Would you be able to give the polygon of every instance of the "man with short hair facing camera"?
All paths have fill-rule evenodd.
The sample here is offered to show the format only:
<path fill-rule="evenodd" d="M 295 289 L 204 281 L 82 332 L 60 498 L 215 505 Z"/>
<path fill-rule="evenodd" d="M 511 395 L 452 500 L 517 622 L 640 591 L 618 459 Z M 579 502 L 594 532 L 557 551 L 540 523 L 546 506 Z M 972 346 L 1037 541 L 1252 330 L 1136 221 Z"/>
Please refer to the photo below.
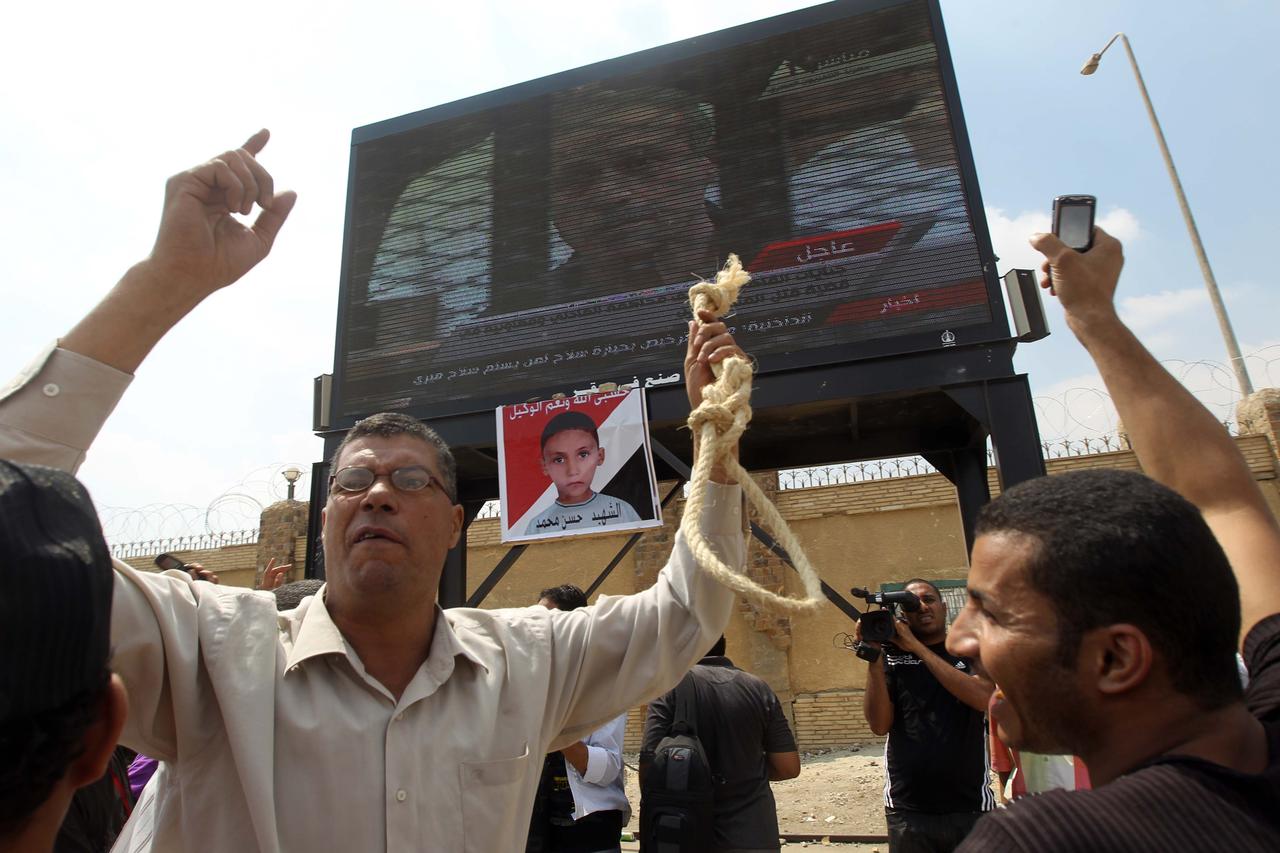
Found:
<path fill-rule="evenodd" d="M 885 808 L 891 853 L 928 853 L 955 850 L 983 813 L 995 806 L 989 783 L 984 717 L 992 691 L 991 682 L 973 673 L 970 661 L 947 652 L 947 607 L 937 587 L 930 581 L 915 577 L 905 584 L 906 590 L 918 596 L 919 609 L 905 610 L 895 623 L 896 637 L 884 645 L 879 659 L 870 662 L 863 702 L 865 717 L 873 733 L 887 736 L 885 751 Z M 860 621 L 855 628 L 856 637 L 876 649 L 882 645 L 865 640 Z"/>
<path fill-rule="evenodd" d="M 1120 243 L 1097 228 L 1092 249 L 1080 254 L 1049 233 L 1032 237 L 1072 331 L 1093 357 L 1145 474 L 1103 468 L 1043 477 L 1014 486 L 982 510 L 977 523 L 968 582 L 969 602 L 956 620 L 946 644 L 953 654 L 969 656 L 998 687 L 991 712 L 1001 739 L 1012 748 L 1081 756 L 1089 768 L 1093 791 L 1053 791 L 1024 799 L 979 821 L 963 849 L 984 853 L 1007 851 L 1272 851 L 1280 849 L 1280 527 L 1234 441 L 1215 417 L 1157 362 L 1119 318 L 1114 298 L 1123 259 Z M 1242 646 L 1250 684 L 1242 690 L 1234 657 Z"/>

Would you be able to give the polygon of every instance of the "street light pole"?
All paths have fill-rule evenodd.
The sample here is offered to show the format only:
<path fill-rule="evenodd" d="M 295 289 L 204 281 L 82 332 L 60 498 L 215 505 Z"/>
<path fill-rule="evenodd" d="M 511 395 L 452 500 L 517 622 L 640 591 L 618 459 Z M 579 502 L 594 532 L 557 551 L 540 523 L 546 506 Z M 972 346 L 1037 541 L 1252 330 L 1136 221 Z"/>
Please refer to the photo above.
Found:
<path fill-rule="evenodd" d="M 287 490 L 287 500 L 292 501 L 295 499 L 295 485 L 301 477 L 303 473 L 298 467 L 292 465 L 280 472 L 286 480 L 288 485 Z"/>
<path fill-rule="evenodd" d="M 1226 348 L 1243 398 L 1247 398 L 1254 392 L 1218 287 L 1158 119 L 1147 90 L 1144 80 L 1127 36 L 1121 32 L 1114 35 L 1102 50 L 1092 55 L 1079 72 L 1083 75 L 1092 75 L 1097 68 L 1102 56 L 1118 38 L 1122 41 L 1128 56 L 1172 183 L 1193 245 Z"/>

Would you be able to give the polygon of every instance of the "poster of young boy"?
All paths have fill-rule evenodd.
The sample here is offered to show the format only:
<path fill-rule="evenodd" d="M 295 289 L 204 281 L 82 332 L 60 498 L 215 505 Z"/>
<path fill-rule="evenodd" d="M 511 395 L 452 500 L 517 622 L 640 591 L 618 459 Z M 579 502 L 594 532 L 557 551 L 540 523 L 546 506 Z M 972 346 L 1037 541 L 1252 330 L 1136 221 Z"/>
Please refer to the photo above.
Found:
<path fill-rule="evenodd" d="M 502 542 L 514 542 L 657 527 L 662 523 L 650 448 L 645 398 L 642 389 L 630 389 L 506 406 L 496 409 L 499 454 Z"/>

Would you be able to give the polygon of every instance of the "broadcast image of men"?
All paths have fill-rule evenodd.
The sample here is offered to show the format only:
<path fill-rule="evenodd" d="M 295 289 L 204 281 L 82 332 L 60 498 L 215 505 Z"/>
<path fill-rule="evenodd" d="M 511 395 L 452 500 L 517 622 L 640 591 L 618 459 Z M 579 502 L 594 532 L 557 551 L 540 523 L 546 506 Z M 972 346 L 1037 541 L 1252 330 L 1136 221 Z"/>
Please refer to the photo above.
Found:
<path fill-rule="evenodd" d="M 483 314 L 490 300 L 491 272 L 489 245 L 493 230 L 492 185 L 494 166 L 494 135 L 487 132 L 472 144 L 409 180 L 389 213 L 373 262 L 367 292 L 368 303 L 378 308 L 387 320 L 377 332 L 378 344 L 399 347 L 413 346 L 451 335 L 457 327 Z"/>
<path fill-rule="evenodd" d="M 896 624 L 896 638 L 882 646 L 880 658 L 869 663 L 863 710 L 872 732 L 887 736 L 885 762 L 885 812 L 891 853 L 942 853 L 956 849 L 983 813 L 995 807 L 989 780 L 984 717 L 993 689 L 990 681 L 974 673 L 970 661 L 947 652 L 947 608 L 937 587 L 929 581 L 914 577 L 904 587 L 920 599 L 917 612 L 905 611 Z M 859 622 L 855 634 L 863 640 Z"/>
<path fill-rule="evenodd" d="M 937 141 L 945 129 L 946 116 L 940 100 L 923 100 L 901 118 L 857 128 L 825 143 L 792 168 L 789 189 L 795 234 L 819 234 L 898 221 L 916 233 L 915 247 L 964 246 L 972 241 L 959 170 L 946 154 L 939 155 Z M 798 121 L 812 102 L 800 99 L 785 103 L 793 119 Z M 798 143 L 791 153 L 795 156 L 809 149 Z"/>
<path fill-rule="evenodd" d="M 711 243 L 714 231 L 708 200 L 718 180 L 711 154 L 714 132 L 711 108 L 684 91 L 656 86 L 611 88 L 606 84 L 589 84 L 550 97 L 548 206 L 544 220 L 526 222 L 525 227 L 545 230 L 547 268 L 528 272 L 528 281 L 494 281 L 490 245 L 494 224 L 494 137 L 491 133 L 409 181 L 392 208 L 375 256 L 368 291 L 369 302 L 390 311 L 421 311 L 421 298 L 434 300 L 434 328 L 428 336 L 418 329 L 417 338 L 448 335 L 460 324 L 482 317 L 572 302 L 691 280 L 691 272 L 709 276 L 720 265 Z M 385 332 L 389 343 L 409 330 Z"/>
<path fill-rule="evenodd" d="M 707 197 L 718 178 L 710 156 L 714 132 L 711 109 L 683 91 L 653 86 L 617 89 L 597 84 L 581 87 L 552 97 L 550 218 L 554 227 L 552 268 L 539 287 L 505 287 L 494 294 L 492 310 L 497 313 L 582 300 L 687 281 L 693 272 L 710 276 L 719 264 L 711 243 L 714 232 Z M 560 259 L 565 247 L 572 253 Z"/>

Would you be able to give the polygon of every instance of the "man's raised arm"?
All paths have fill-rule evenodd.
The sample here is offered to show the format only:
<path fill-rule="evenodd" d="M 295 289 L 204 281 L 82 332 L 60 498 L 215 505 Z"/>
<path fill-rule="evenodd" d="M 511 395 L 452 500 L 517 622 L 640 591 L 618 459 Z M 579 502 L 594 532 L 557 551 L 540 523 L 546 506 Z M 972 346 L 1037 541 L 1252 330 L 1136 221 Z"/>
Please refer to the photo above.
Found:
<path fill-rule="evenodd" d="M 105 299 L 63 338 L 60 346 L 131 374 L 155 345 L 178 321 L 213 292 L 234 282 L 267 256 L 297 197 L 291 190 L 276 195 L 272 177 L 256 159 L 270 137 L 265 128 L 248 139 L 243 145 L 169 179 L 166 185 L 164 209 L 156 241 L 150 256 L 130 269 Z M 242 225 L 232 214 L 250 215 L 255 203 L 262 209 L 252 226 Z"/>
<path fill-rule="evenodd" d="M 272 177 L 256 159 L 270 136 L 262 129 L 240 146 L 168 180 L 158 235 L 149 257 L 130 268 L 107 296 L 59 341 L 59 346 L 0 391 L 0 456 L 74 470 L 128 383 L 130 376 L 158 341 L 191 310 L 213 292 L 234 282 L 267 256 L 297 197 L 291 192 L 275 193 Z M 250 227 L 240 223 L 233 214 L 248 215 L 256 204 L 263 209 Z"/>
<path fill-rule="evenodd" d="M 1091 355 L 1106 385 L 1145 473 L 1183 495 L 1198 507 L 1229 558 L 1240 587 L 1244 633 L 1263 618 L 1280 611 L 1280 530 L 1235 443 L 1214 416 L 1162 367 L 1118 317 L 1113 299 L 1123 261 L 1120 243 L 1100 228 L 1095 229 L 1094 247 L 1086 253 L 1075 252 L 1051 234 L 1035 234 L 1030 243 L 1048 258 L 1042 267 L 1052 273 L 1052 290 L 1061 300 L 1069 327 Z"/>

